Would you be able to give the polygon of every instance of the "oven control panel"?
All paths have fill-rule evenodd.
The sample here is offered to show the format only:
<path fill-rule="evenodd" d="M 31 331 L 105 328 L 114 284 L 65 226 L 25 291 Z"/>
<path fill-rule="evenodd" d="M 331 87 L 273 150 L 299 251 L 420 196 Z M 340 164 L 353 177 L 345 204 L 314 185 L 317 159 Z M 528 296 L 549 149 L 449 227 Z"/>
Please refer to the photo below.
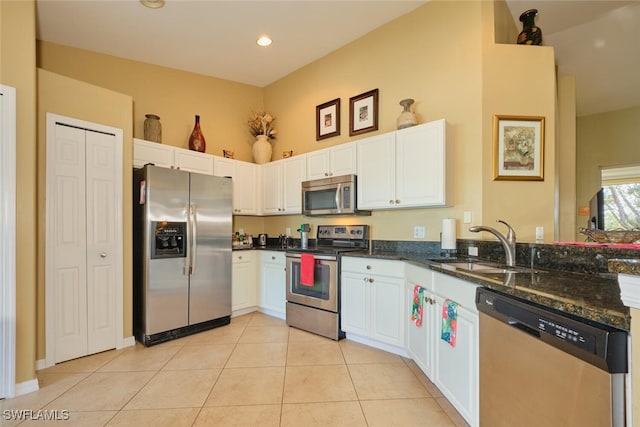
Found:
<path fill-rule="evenodd" d="M 319 225 L 317 231 L 317 237 L 321 239 L 348 240 L 368 240 L 369 236 L 369 225 Z"/>

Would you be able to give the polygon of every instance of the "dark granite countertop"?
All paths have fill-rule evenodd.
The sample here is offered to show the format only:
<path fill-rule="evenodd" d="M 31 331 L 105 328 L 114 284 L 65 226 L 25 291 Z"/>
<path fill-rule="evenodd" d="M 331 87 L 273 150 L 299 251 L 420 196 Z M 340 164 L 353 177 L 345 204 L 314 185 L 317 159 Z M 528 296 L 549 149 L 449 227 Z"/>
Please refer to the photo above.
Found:
<path fill-rule="evenodd" d="M 608 262 L 608 268 L 610 272 L 615 273 L 619 273 L 633 275 L 640 275 L 640 259 L 609 259 Z"/>
<path fill-rule="evenodd" d="M 630 311 L 620 300 L 620 289 L 616 277 L 609 275 L 587 274 L 547 269 L 535 267 L 535 272 L 504 274 L 506 273 L 489 273 L 473 272 L 456 268 L 447 264 L 453 259 L 443 258 L 438 254 L 433 254 L 387 251 L 373 251 L 369 252 L 349 252 L 348 256 L 368 257 L 382 259 L 402 260 L 475 283 L 531 303 L 537 304 L 564 314 L 628 330 L 630 326 Z M 470 258 L 462 257 L 459 260 L 467 260 Z"/>

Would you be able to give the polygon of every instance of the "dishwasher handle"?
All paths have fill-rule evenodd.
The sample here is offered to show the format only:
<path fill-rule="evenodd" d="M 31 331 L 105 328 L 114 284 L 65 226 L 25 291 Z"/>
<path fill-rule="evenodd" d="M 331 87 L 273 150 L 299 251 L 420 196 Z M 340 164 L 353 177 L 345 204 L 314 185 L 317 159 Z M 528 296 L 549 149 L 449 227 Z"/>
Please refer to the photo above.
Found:
<path fill-rule="evenodd" d="M 523 323 L 511 318 L 509 318 L 506 323 L 528 334 L 537 338 L 541 338 L 541 334 L 540 331 L 533 328 Z"/>

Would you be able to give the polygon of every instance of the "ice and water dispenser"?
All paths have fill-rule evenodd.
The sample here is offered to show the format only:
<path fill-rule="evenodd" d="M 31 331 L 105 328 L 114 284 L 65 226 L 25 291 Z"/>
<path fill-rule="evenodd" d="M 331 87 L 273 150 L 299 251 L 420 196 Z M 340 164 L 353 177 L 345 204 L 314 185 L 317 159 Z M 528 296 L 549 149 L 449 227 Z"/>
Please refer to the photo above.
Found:
<path fill-rule="evenodd" d="M 151 244 L 152 251 L 150 259 L 173 258 L 186 257 L 186 232 L 187 222 L 181 222 L 153 221 L 152 226 L 154 231 Z"/>

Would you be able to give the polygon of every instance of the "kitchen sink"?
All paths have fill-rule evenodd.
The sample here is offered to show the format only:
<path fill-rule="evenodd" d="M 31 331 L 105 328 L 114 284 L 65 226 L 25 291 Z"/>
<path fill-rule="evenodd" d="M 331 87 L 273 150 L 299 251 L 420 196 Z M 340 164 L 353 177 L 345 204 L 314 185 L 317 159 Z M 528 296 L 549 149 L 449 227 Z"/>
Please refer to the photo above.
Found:
<path fill-rule="evenodd" d="M 519 273 L 539 273 L 542 271 L 525 267 L 515 266 L 505 266 L 497 264 L 480 262 L 466 261 L 457 261 L 455 262 L 443 262 L 442 265 L 454 268 L 454 269 L 485 274 L 496 274 Z"/>

